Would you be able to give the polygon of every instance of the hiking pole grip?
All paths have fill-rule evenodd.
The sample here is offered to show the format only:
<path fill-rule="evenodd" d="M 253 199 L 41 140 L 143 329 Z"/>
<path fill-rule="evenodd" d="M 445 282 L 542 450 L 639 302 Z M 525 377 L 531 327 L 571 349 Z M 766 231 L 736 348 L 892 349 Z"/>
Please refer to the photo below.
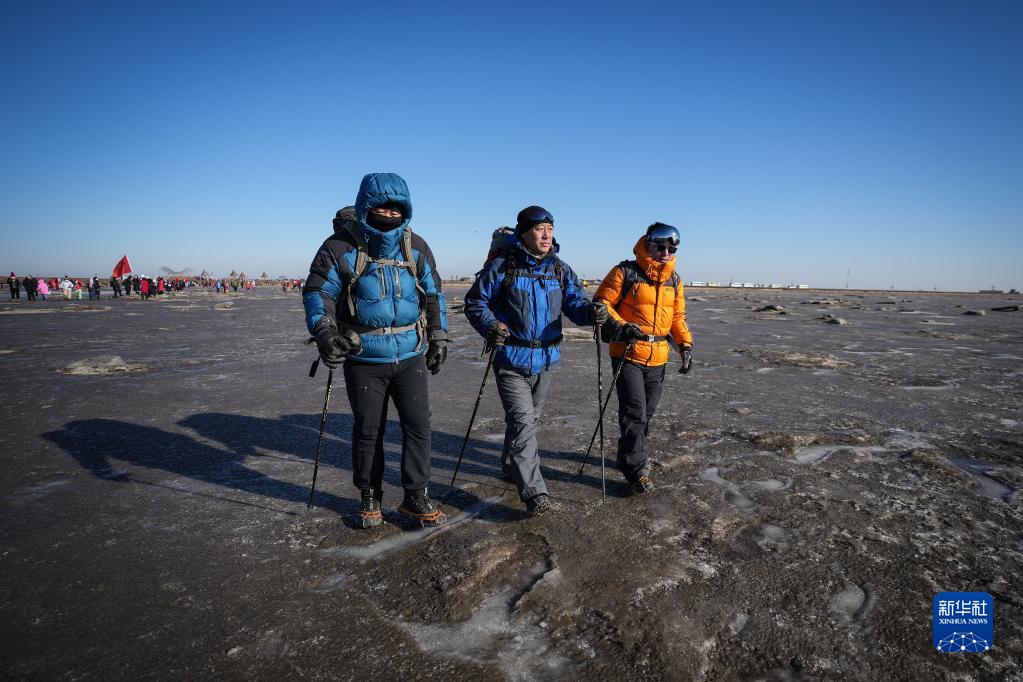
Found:
<path fill-rule="evenodd" d="M 470 420 L 463 442 L 450 485 L 454 486 L 471 430 L 474 423 L 492 365 L 497 349 L 497 345 L 491 347 L 486 367 L 483 378 Z"/>
<path fill-rule="evenodd" d="M 581 476 L 588 461 L 589 455 L 596 437 L 605 412 L 618 380 L 619 376 L 626 361 L 626 356 L 633 346 L 634 342 L 628 345 L 625 350 L 621 359 L 621 362 L 613 375 L 612 381 L 609 390 L 601 408 L 598 418 L 598 422 L 591 437 L 583 462 L 577 475 Z"/>
<path fill-rule="evenodd" d="M 328 407 L 331 390 L 333 374 L 333 368 L 330 368 L 328 374 L 325 398 L 316 450 L 314 466 L 314 470 L 307 508 L 311 508 L 313 502 L 318 471 L 322 441 L 325 429 L 328 411 Z"/>

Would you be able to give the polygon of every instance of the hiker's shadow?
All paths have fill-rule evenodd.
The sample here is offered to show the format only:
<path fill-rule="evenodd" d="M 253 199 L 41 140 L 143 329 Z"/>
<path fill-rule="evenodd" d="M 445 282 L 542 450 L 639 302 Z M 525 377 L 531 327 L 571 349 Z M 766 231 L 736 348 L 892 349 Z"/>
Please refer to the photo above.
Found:
<path fill-rule="evenodd" d="M 143 481 L 115 468 L 115 462 L 122 462 L 261 496 L 292 502 L 306 502 L 309 497 L 309 487 L 272 477 L 246 464 L 247 455 L 228 449 L 220 449 L 184 434 L 163 430 L 153 427 L 106 419 L 90 419 L 69 422 L 62 429 L 43 434 L 44 438 L 60 446 L 86 470 L 98 478 L 161 485 L 150 481 Z M 340 497 L 327 492 L 318 492 L 315 501 L 316 505 L 344 515 L 355 513 L 358 507 L 357 501 Z M 250 428 L 265 428 L 275 421 L 248 418 Z M 256 506 L 249 500 L 240 503 Z"/>
<path fill-rule="evenodd" d="M 599 453 L 592 451 L 587 459 L 585 452 L 578 452 L 563 450 L 543 451 L 542 458 L 547 460 L 551 465 L 542 468 L 545 479 L 556 481 L 577 483 L 601 490 L 601 459 Z M 607 494 L 612 497 L 627 497 L 631 495 L 629 486 L 622 478 L 613 455 L 609 457 L 605 456 L 604 464 Z M 553 460 L 559 460 L 568 464 L 567 470 L 553 466 Z M 579 473 L 580 467 L 584 473 Z"/>
<path fill-rule="evenodd" d="M 178 424 L 195 432 L 198 437 L 148 426 L 107 419 L 89 419 L 69 422 L 61 429 L 43 434 L 44 438 L 60 446 L 88 472 L 101 479 L 160 485 L 151 481 L 144 481 L 116 468 L 117 463 L 124 463 L 287 502 L 305 502 L 309 500 L 310 486 L 279 479 L 262 471 L 280 466 L 274 461 L 293 462 L 295 458 L 312 461 L 315 457 L 321 417 L 315 414 L 293 414 L 274 419 L 222 413 L 199 413 L 181 420 Z M 344 413 L 330 415 L 322 443 L 320 466 L 351 471 L 351 416 Z M 400 425 L 388 420 L 385 430 L 385 482 L 400 487 Z M 498 470 L 499 459 L 479 452 L 480 448 L 494 449 L 491 442 L 470 440 L 461 472 L 493 476 Z M 346 498 L 318 489 L 313 504 L 345 516 L 355 515 L 359 506 L 357 496 Z M 477 496 L 447 485 L 446 481 L 433 484 L 446 503 L 460 509 L 478 500 Z M 456 463 L 442 456 L 434 456 L 433 463 L 435 470 L 452 470 Z M 435 442 L 450 444 L 462 438 L 434 431 Z M 261 506 L 250 501 L 229 500 L 253 506 Z"/>

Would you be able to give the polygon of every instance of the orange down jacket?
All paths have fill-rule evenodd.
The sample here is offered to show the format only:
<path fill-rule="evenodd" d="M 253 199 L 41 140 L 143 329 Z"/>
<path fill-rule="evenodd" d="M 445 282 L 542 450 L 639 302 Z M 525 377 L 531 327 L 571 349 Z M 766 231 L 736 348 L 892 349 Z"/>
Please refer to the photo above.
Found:
<path fill-rule="evenodd" d="M 617 266 L 608 273 L 594 295 L 594 300 L 606 302 L 611 319 L 620 324 L 635 323 L 649 336 L 671 336 L 678 345 L 692 345 L 692 335 L 686 321 L 684 291 L 680 277 L 676 288 L 670 284 L 676 261 L 674 257 L 662 264 L 652 259 L 647 252 L 644 238 L 640 238 L 633 250 L 638 265 L 646 274 L 650 281 L 637 281 L 629 291 L 622 291 L 625 275 L 621 267 Z M 657 366 L 665 364 L 668 360 L 671 348 L 667 341 L 638 341 L 627 355 L 626 359 L 645 366 Z M 610 355 L 615 358 L 622 357 L 627 347 L 626 343 L 610 343 Z"/>

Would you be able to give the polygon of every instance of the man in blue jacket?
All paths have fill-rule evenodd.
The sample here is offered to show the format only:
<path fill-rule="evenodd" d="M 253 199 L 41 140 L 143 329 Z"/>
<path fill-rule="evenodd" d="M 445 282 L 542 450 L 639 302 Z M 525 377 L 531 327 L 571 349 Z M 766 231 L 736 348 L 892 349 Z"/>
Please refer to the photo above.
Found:
<path fill-rule="evenodd" d="M 520 496 L 531 515 L 538 516 L 550 509 L 551 503 L 540 470 L 536 431 L 550 384 L 550 371 L 559 363 L 563 313 L 578 325 L 602 324 L 608 319 L 605 305 L 592 303 L 586 296 L 574 272 L 558 255 L 559 248 L 553 237 L 553 216 L 540 206 L 530 206 L 518 213 L 515 236 L 508 249 L 499 253 L 487 264 L 466 296 L 464 310 L 470 323 L 496 351 L 493 363 L 498 390 L 505 411 L 506 429 L 501 462 L 504 473 L 514 478 Z"/>
<path fill-rule="evenodd" d="M 447 355 L 447 324 L 445 302 L 433 255 L 425 241 L 407 227 L 413 214 L 408 189 L 402 177 L 391 173 L 375 173 L 364 176 L 354 206 L 340 210 L 334 221 L 334 234 L 323 243 L 313 260 L 302 293 L 308 329 L 315 337 L 322 361 L 333 369 L 343 363 L 347 393 L 353 414 L 352 451 L 353 482 L 361 493 L 360 527 L 380 525 L 384 460 L 383 443 L 389 398 L 394 401 L 402 430 L 401 481 L 406 493 L 398 511 L 426 526 L 443 524 L 445 516 L 430 500 L 427 489 L 431 463 L 431 432 L 426 370 L 438 373 Z"/>

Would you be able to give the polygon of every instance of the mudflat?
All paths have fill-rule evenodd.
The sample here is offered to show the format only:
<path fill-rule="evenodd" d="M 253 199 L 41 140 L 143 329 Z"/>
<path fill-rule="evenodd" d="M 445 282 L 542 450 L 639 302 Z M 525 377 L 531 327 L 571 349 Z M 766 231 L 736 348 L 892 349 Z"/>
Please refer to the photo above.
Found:
<path fill-rule="evenodd" d="M 499 469 L 504 417 L 490 381 L 455 484 L 450 481 L 485 367 L 480 340 L 460 313 L 464 288 L 447 287 L 452 350 L 442 372 L 430 379 L 434 459 L 431 492 L 450 517 L 441 530 L 409 529 L 398 516 L 400 431 L 393 409 L 388 427 L 384 525 L 373 530 L 352 527 L 359 498 L 350 481 L 350 412 L 341 373 L 335 374 L 313 508 L 307 509 L 327 371 L 311 379 L 300 295 L 270 289 L 239 295 L 190 292 L 154 299 L 0 304 L 0 360 L 4 389 L 0 612 L 3 677 L 62 678 L 579 679 L 1018 679 L 1023 676 L 1023 513 L 1023 313 L 1018 296 L 937 293 L 691 290 L 688 295 L 696 367 L 683 378 L 672 360 L 648 441 L 656 490 L 632 497 L 613 464 L 617 427 L 614 398 L 605 421 L 606 502 L 602 501 L 599 447 L 577 477 L 596 420 L 597 350 L 588 329 L 570 328 L 538 436 L 554 510 L 532 520 Z M 995 598 L 995 646 L 984 654 L 939 654 L 931 644 L 931 599 L 941 591 L 985 591 Z M 605 345 L 604 388 L 611 383 Z"/>

